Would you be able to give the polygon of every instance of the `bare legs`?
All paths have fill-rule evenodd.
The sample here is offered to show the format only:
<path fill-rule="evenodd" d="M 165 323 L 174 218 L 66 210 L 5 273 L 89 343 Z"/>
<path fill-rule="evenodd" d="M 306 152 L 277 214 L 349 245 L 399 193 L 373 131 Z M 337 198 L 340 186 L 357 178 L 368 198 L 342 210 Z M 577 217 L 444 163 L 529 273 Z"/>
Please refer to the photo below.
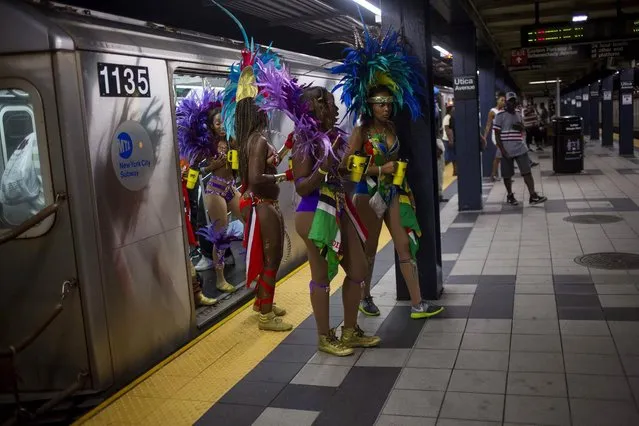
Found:
<path fill-rule="evenodd" d="M 369 268 L 363 248 L 356 230 L 350 219 L 344 211 L 341 221 L 341 227 L 343 250 L 343 256 L 341 264 L 346 273 L 342 288 L 342 299 L 344 311 L 344 326 L 342 332 L 342 340 L 338 341 L 329 323 L 329 299 L 328 264 L 313 242 L 308 239 L 314 215 L 312 212 L 298 212 L 296 216 L 296 230 L 306 244 L 311 271 L 312 279 L 310 286 L 310 296 L 319 336 L 319 350 L 337 356 L 346 356 L 353 353 L 352 347 L 370 347 L 378 345 L 380 341 L 379 337 L 365 335 L 357 325 L 357 311 L 360 298 L 360 287 Z"/>
<path fill-rule="evenodd" d="M 383 218 L 378 218 L 368 204 L 369 196 L 358 194 L 355 199 L 358 212 L 369 233 L 365 251 L 367 256 L 374 261 L 374 256 L 377 250 L 382 222 L 384 222 L 389 230 L 396 250 L 400 260 L 400 269 L 408 288 L 411 298 L 411 302 L 414 306 L 422 302 L 420 291 L 417 271 L 410 252 L 408 236 L 405 230 L 401 225 L 399 211 L 399 201 L 397 197 L 392 201 L 391 205 L 386 212 Z M 372 274 L 373 263 L 371 261 L 364 290 L 364 296 L 370 296 L 370 278 Z"/>
<path fill-rule="evenodd" d="M 368 270 L 364 280 L 365 282 L 361 292 L 361 298 L 363 299 L 371 296 L 370 290 L 374 263 L 382 224 L 382 220 L 378 219 L 376 215 L 369 205 L 370 196 L 362 194 L 355 194 L 354 203 L 360 218 L 368 231 L 368 238 L 365 248 L 366 262 L 368 265 Z"/>
<path fill-rule="evenodd" d="M 501 158 L 496 156 L 493 161 L 492 172 L 491 176 L 494 180 L 495 179 L 498 177 L 498 173 L 500 165 Z"/>
<path fill-rule="evenodd" d="M 226 201 L 222 196 L 215 194 L 205 194 L 204 200 L 210 221 L 218 232 L 228 225 L 228 209 Z M 234 287 L 227 282 L 224 276 L 224 251 L 219 249 L 214 244 L 212 252 L 213 261 L 215 266 L 216 274 L 216 286 L 219 290 L 229 292 L 234 291 Z"/>
<path fill-rule="evenodd" d="M 384 221 L 390 232 L 397 253 L 400 261 L 400 270 L 407 285 L 408 290 L 411 297 L 411 304 L 414 306 L 420 304 L 422 300 L 421 294 L 419 286 L 419 282 L 416 265 L 412 258 L 409 246 L 409 238 L 405 230 L 401 225 L 399 207 L 399 198 L 395 197 L 392 202 L 384 217 Z"/>
<path fill-rule="evenodd" d="M 283 255 L 283 244 L 284 240 L 283 229 L 283 220 L 280 212 L 275 206 L 269 203 L 263 203 L 258 205 L 256 209 L 261 226 L 261 235 L 264 253 L 264 264 L 265 270 L 261 278 L 265 282 L 266 286 L 258 284 L 257 299 L 262 300 L 259 304 L 261 314 L 267 314 L 272 311 L 272 302 L 276 280 L 276 274 L 279 268 Z"/>

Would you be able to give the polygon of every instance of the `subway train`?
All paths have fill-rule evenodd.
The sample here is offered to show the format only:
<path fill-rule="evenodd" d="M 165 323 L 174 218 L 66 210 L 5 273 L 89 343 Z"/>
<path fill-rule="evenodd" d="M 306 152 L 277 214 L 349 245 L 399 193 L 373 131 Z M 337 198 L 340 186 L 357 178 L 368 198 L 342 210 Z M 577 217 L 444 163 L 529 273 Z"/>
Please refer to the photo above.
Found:
<path fill-rule="evenodd" d="M 19 399 L 25 404 L 47 400 L 62 392 L 86 398 L 110 393 L 139 375 L 195 337 L 208 322 L 251 297 L 242 287 L 244 260 L 234 249 L 227 276 L 240 290 L 213 307 L 196 309 L 193 296 L 180 167 L 176 143 L 176 104 L 192 90 L 223 87 L 228 67 L 238 60 L 242 43 L 48 2 L 0 1 L 0 172 L 4 181 L 0 189 L 0 402 L 5 409 Z M 284 276 L 306 261 L 304 245 L 294 231 L 293 213 L 298 201 L 292 184 L 283 184 L 280 200 L 290 241 L 279 275 Z M 289 70 L 303 82 L 333 88 L 339 79 L 327 72 L 328 60 L 280 50 Z M 283 115 L 271 118 L 272 142 L 279 148 L 293 126 Z M 205 292 L 214 297 L 215 286 L 203 276 Z"/>

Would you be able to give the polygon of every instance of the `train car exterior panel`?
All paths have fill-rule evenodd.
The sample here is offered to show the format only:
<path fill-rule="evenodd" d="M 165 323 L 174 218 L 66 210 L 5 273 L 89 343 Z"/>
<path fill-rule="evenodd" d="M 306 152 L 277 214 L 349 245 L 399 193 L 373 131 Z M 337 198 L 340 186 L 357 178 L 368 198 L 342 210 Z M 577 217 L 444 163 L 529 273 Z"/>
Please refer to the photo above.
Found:
<path fill-rule="evenodd" d="M 175 146 L 171 96 L 166 62 L 161 60 L 93 52 L 80 52 L 89 153 L 99 229 L 103 291 L 108 325 L 113 368 L 117 376 L 130 377 L 167 355 L 189 339 L 193 313 L 186 263 L 186 252 L 183 234 L 183 211 Z M 148 72 L 149 97 L 109 97 L 100 92 L 100 72 L 98 64 L 144 67 Z M 152 164 L 122 168 L 135 162 L 121 152 L 114 155 L 113 147 L 124 122 L 140 123 L 152 146 L 136 161 L 147 161 Z M 141 182 L 142 189 L 128 189 L 125 182 L 143 179 L 147 168 L 152 168 L 147 182 Z M 145 144 L 144 134 L 137 135 L 127 130 L 137 151 L 139 144 Z"/>
<path fill-rule="evenodd" d="M 29 237 L 13 240 L 0 246 L 0 268 L 2 272 L 0 306 L 2 321 L 0 337 L 0 347 L 6 348 L 21 341 L 43 323 L 51 314 L 61 297 L 61 289 L 64 281 L 74 279 L 77 275 L 69 206 L 65 203 L 55 215 L 23 236 Z M 32 160 L 37 164 L 42 179 L 43 205 L 52 204 L 55 192 L 67 192 L 64 162 L 62 154 L 51 53 L 44 52 L 19 55 L 5 56 L 0 63 L 0 90 L 17 89 L 29 95 L 26 104 L 32 109 L 35 120 L 35 135 L 37 142 L 38 156 Z M 20 376 L 20 391 L 35 391 L 64 388 L 74 381 L 80 370 L 88 368 L 88 363 L 81 305 L 79 292 L 75 291 L 65 299 L 63 312 L 59 316 L 32 345 L 19 355 L 17 365 Z M 12 206 L 5 204 L 3 208 L 3 220 L 10 220 Z"/>

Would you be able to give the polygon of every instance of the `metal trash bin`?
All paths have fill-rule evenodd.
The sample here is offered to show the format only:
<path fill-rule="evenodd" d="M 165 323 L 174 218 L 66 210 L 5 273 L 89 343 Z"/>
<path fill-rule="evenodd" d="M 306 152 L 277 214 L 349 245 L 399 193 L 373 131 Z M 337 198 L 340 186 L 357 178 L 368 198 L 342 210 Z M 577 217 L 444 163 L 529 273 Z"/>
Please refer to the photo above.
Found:
<path fill-rule="evenodd" d="M 552 129 L 553 151 L 553 171 L 556 173 L 581 173 L 584 169 L 584 150 L 583 121 L 582 117 L 576 116 L 565 116 L 553 118 L 551 124 Z"/>

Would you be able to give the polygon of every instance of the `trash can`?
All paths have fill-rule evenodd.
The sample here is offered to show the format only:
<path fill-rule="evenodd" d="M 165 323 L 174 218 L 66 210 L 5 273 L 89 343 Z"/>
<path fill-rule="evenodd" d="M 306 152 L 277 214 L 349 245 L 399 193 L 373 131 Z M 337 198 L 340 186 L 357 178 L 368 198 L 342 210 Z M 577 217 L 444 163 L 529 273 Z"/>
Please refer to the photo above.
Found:
<path fill-rule="evenodd" d="M 554 118 L 551 123 L 553 146 L 553 171 L 556 173 L 579 173 L 583 171 L 584 167 L 584 149 L 583 126 L 583 119 L 578 116 L 565 116 Z"/>

